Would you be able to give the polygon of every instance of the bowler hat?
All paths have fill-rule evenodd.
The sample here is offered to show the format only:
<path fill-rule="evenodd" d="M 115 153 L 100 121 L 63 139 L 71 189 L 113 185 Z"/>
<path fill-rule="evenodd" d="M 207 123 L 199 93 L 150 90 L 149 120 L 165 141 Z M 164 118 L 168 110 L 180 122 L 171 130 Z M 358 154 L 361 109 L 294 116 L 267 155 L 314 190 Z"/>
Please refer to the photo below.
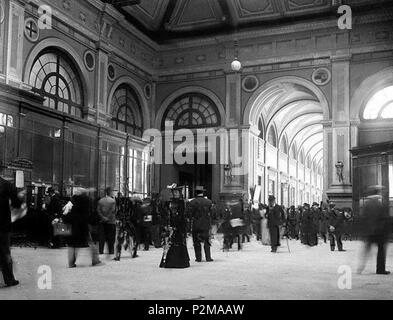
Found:
<path fill-rule="evenodd" d="M 273 201 L 276 200 L 275 196 L 274 195 L 270 195 L 268 198 L 269 201 Z"/>
<path fill-rule="evenodd" d="M 205 192 L 206 191 L 204 187 L 202 186 L 196 186 L 195 188 L 195 192 Z"/>

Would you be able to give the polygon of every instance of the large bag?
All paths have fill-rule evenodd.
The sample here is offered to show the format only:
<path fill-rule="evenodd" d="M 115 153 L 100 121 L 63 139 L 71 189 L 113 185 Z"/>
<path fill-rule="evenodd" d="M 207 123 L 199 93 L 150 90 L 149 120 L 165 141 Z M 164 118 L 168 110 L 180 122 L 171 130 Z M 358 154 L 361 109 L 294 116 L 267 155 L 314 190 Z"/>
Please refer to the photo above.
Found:
<path fill-rule="evenodd" d="M 54 224 L 53 225 L 53 232 L 54 236 L 60 236 L 67 237 L 72 236 L 72 227 L 70 224 L 66 224 L 62 222 L 58 222 Z"/>

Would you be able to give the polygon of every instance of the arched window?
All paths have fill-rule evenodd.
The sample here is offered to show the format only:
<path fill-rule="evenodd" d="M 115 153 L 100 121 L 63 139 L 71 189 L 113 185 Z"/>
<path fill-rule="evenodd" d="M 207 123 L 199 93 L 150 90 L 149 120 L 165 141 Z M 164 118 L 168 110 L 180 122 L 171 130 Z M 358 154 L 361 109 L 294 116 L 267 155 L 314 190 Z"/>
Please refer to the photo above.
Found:
<path fill-rule="evenodd" d="M 221 120 L 217 107 L 211 99 L 201 94 L 193 93 L 183 95 L 175 100 L 168 109 L 164 115 L 163 120 L 162 127 L 164 130 L 166 121 L 174 121 L 174 129 L 188 128 L 191 129 L 195 128 L 212 127 L 220 126 Z"/>
<path fill-rule="evenodd" d="M 269 130 L 268 135 L 268 143 L 273 146 L 276 147 L 277 147 L 277 138 L 275 129 L 273 125 L 272 125 Z"/>
<path fill-rule="evenodd" d="M 306 162 L 307 168 L 312 169 L 311 155 L 310 157 L 310 154 L 307 158 L 307 164 Z"/>
<path fill-rule="evenodd" d="M 141 113 L 141 109 L 137 95 L 131 87 L 125 84 L 118 87 L 115 92 L 111 102 L 112 122 L 112 128 L 124 132 L 128 133 L 135 136 L 141 137 L 143 132 L 143 121 Z"/>
<path fill-rule="evenodd" d="M 389 119 L 393 119 L 393 86 L 389 86 L 379 91 L 375 94 L 373 96 L 369 101 L 366 106 L 363 113 L 363 118 L 366 120 Z"/>
<path fill-rule="evenodd" d="M 305 157 L 303 149 L 302 149 L 299 154 L 299 162 L 304 165 L 305 163 Z"/>
<path fill-rule="evenodd" d="M 283 154 L 288 154 L 288 147 L 287 138 L 284 136 L 282 139 L 280 144 L 280 148 L 281 152 L 285 153 Z"/>
<path fill-rule="evenodd" d="M 261 118 L 260 120 L 259 118 L 258 125 L 258 130 L 260 131 L 259 136 L 260 139 L 264 139 L 263 123 Z"/>
<path fill-rule="evenodd" d="M 290 151 L 290 156 L 292 159 L 296 159 L 296 148 L 295 144 L 293 144 Z"/>
<path fill-rule="evenodd" d="M 83 97 L 82 82 L 74 65 L 67 55 L 59 50 L 55 49 L 46 49 L 36 59 L 34 63 L 30 74 L 29 83 L 33 88 L 33 91 L 41 95 L 45 98 L 44 105 L 49 108 L 75 116 L 82 117 Z"/>

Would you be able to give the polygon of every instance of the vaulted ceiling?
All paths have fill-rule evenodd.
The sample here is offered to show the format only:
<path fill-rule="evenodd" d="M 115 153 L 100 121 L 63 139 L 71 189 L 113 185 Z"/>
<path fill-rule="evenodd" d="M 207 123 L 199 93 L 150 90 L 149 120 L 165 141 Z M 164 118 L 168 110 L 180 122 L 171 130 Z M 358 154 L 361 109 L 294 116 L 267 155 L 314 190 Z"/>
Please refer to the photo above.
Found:
<path fill-rule="evenodd" d="M 112 4 L 125 15 L 127 19 L 148 36 L 157 41 L 161 42 L 175 38 L 192 38 L 198 36 L 213 35 L 231 32 L 241 29 L 271 25 L 290 21 L 312 19 L 323 16 L 337 14 L 337 5 L 341 3 L 350 5 L 354 9 L 361 9 L 366 10 L 378 3 L 389 3 L 393 0 L 105 0 Z"/>

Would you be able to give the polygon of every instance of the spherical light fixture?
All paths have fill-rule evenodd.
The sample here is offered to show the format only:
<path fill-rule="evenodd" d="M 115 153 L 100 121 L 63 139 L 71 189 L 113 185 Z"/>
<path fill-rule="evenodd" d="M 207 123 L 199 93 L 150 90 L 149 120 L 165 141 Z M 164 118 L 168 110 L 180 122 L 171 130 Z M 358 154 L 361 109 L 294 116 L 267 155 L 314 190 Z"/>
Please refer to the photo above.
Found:
<path fill-rule="evenodd" d="M 231 67 L 233 71 L 238 72 L 241 70 L 242 66 L 241 62 L 236 58 L 235 58 L 231 64 Z"/>

